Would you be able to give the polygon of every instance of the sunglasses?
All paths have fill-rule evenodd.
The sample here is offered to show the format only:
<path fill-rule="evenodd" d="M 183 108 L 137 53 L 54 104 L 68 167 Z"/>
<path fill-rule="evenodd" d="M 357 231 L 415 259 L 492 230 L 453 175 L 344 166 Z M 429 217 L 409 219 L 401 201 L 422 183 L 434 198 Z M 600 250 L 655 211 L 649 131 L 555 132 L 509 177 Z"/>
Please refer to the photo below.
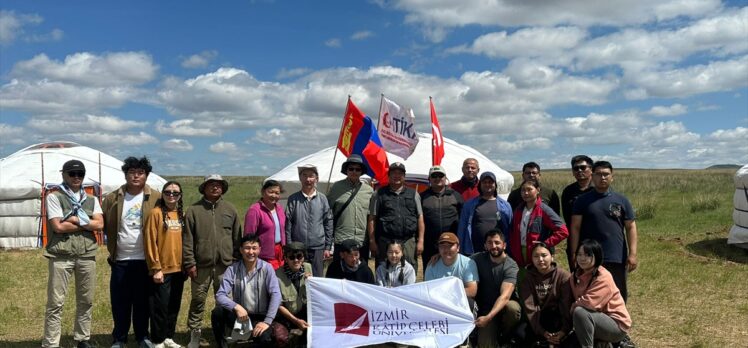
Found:
<path fill-rule="evenodd" d="M 66 174 L 70 177 L 84 178 L 85 176 L 85 171 L 71 171 Z"/>
<path fill-rule="evenodd" d="M 349 172 L 362 172 L 363 170 L 363 168 L 359 167 L 348 167 L 347 170 Z"/>
<path fill-rule="evenodd" d="M 302 260 L 306 257 L 305 256 L 303 252 L 297 252 L 299 253 L 291 254 L 287 254 L 286 257 L 288 257 L 289 260 Z"/>
<path fill-rule="evenodd" d="M 578 166 L 574 166 L 571 168 L 575 171 L 584 171 L 588 169 L 590 167 L 586 165 L 576 165 Z"/>
<path fill-rule="evenodd" d="M 435 173 L 430 175 L 430 178 L 441 178 L 445 177 L 445 175 L 440 173 Z"/>
<path fill-rule="evenodd" d="M 177 197 L 181 195 L 181 192 L 179 191 L 163 191 L 163 195 L 171 197 Z"/>

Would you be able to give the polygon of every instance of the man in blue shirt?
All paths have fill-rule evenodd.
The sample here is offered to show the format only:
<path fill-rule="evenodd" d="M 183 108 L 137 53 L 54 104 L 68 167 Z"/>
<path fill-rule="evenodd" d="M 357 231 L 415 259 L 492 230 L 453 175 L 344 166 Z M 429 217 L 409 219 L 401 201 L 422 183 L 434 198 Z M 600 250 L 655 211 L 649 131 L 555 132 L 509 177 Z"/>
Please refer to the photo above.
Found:
<path fill-rule="evenodd" d="M 634 209 L 626 197 L 611 190 L 610 185 L 613 181 L 613 167 L 608 161 L 596 161 L 592 168 L 593 173 L 592 178 L 595 189 L 578 197 L 573 207 L 571 228 L 569 241 L 575 253 L 580 241 L 586 239 L 592 239 L 597 241 L 602 245 L 604 258 L 603 265 L 611 274 L 625 302 L 627 298 L 627 273 L 635 270 L 638 264 L 637 255 L 637 248 L 638 240 Z M 572 265 L 576 261 L 574 252 L 572 258 Z"/>

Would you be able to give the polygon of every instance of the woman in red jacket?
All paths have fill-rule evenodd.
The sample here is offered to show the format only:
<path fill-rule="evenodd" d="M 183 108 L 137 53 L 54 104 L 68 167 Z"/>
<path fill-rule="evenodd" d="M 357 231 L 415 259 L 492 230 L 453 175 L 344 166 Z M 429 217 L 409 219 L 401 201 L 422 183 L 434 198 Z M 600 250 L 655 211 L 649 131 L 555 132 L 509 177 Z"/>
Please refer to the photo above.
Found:
<path fill-rule="evenodd" d="M 543 241 L 550 249 L 568 237 L 568 229 L 561 219 L 549 206 L 542 202 L 540 195 L 541 186 L 539 181 L 535 179 L 528 179 L 523 181 L 520 187 L 521 196 L 524 201 L 515 209 L 512 221 L 512 228 L 508 238 L 508 252 L 511 258 L 516 261 L 521 271 L 528 265 L 533 264 L 531 255 L 533 246 L 536 241 Z"/>
<path fill-rule="evenodd" d="M 283 247 L 286 243 L 285 226 L 286 217 L 282 206 L 278 203 L 282 190 L 281 184 L 275 180 L 266 180 L 262 187 L 260 200 L 250 206 L 245 216 L 245 228 L 244 235 L 258 235 L 261 241 L 261 249 L 259 257 L 272 265 L 273 269 L 277 269 L 282 266 L 284 262 L 283 255 Z"/>
<path fill-rule="evenodd" d="M 625 339 L 632 323 L 631 319 L 619 290 L 616 286 L 610 273 L 602 266 L 603 254 L 601 245 L 596 240 L 586 239 L 578 247 L 576 253 L 577 268 L 574 273 L 571 284 L 573 298 L 576 300 L 571 305 L 572 320 L 575 333 L 581 347 L 593 347 L 594 341 L 613 342 L 618 342 Z"/>

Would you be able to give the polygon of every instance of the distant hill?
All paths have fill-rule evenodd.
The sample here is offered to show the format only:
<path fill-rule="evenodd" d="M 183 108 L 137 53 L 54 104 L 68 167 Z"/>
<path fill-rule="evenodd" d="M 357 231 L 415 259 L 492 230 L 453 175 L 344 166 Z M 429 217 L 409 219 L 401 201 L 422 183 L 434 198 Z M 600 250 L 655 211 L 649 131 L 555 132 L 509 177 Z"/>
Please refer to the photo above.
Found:
<path fill-rule="evenodd" d="M 706 168 L 704 169 L 738 169 L 742 167 L 741 165 L 735 164 L 716 164 L 718 165 L 713 165 Z"/>

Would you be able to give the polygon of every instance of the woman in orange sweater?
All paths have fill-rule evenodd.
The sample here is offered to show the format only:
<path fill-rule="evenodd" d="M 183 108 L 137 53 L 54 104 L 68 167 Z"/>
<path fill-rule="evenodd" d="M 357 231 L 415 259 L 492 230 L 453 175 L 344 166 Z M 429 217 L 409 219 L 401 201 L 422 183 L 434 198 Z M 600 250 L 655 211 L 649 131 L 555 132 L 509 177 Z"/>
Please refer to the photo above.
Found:
<path fill-rule="evenodd" d="M 153 283 L 150 300 L 151 308 L 151 339 L 156 347 L 176 348 L 181 346 L 173 341 L 181 300 L 185 278 L 182 272 L 182 231 L 184 224 L 184 217 L 181 185 L 174 181 L 169 181 L 162 187 L 162 197 L 156 202 L 156 206 L 151 212 L 147 220 L 144 237 L 144 245 L 146 260 Z"/>
<path fill-rule="evenodd" d="M 573 296 L 575 300 L 571 307 L 572 319 L 575 332 L 581 347 L 593 347 L 594 340 L 609 342 L 618 342 L 625 339 L 632 323 L 631 319 L 619 290 L 616 286 L 610 273 L 601 265 L 603 260 L 602 247 L 597 241 L 586 239 L 578 247 L 576 253 L 577 268 L 574 273 L 571 286 Z"/>

